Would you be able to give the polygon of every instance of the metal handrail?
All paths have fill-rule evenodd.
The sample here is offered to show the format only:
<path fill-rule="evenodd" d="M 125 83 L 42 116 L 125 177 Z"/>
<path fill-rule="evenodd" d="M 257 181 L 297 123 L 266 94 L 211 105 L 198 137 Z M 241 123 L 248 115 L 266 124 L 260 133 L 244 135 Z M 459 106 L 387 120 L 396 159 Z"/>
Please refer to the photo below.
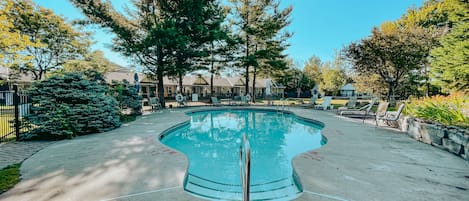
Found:
<path fill-rule="evenodd" d="M 245 201 L 249 201 L 250 181 L 250 162 L 251 158 L 250 153 L 250 147 L 249 142 L 247 139 L 246 135 L 244 133 L 243 138 L 243 143 L 240 147 L 240 152 L 239 150 L 240 156 L 240 174 L 242 182 L 243 194 L 243 200 Z M 245 155 L 244 159 L 243 157 L 243 150 L 245 154 Z M 245 165 L 244 167 L 243 165 L 243 161 Z"/>

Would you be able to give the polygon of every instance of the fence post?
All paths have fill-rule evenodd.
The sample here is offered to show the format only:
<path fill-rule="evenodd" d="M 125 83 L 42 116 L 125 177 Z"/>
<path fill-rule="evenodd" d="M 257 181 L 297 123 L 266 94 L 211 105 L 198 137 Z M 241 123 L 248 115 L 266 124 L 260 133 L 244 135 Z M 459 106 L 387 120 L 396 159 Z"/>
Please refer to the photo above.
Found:
<path fill-rule="evenodd" d="M 14 91 L 13 95 L 14 113 L 15 118 L 14 120 L 14 124 L 16 137 L 16 141 L 20 140 L 19 139 L 20 133 L 20 128 L 19 113 L 20 97 L 18 93 L 18 89 L 17 85 L 14 85 L 13 87 Z"/>

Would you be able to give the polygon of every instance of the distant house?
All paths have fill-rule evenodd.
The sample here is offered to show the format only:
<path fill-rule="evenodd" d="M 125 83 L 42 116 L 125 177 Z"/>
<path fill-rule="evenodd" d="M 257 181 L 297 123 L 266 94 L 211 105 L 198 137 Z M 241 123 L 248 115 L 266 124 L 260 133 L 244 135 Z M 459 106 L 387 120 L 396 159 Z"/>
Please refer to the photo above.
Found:
<path fill-rule="evenodd" d="M 239 96 L 245 94 L 245 81 L 244 77 L 225 77 L 215 76 L 213 80 L 213 85 L 214 95 L 222 98 L 227 97 Z M 210 76 L 194 75 L 183 76 L 181 92 L 185 95 L 190 96 L 195 93 L 202 98 L 210 96 Z M 13 83 L 21 88 L 31 85 L 33 78 L 30 74 L 11 74 L 8 68 L 0 67 L 0 80 L 6 81 L 4 84 L 4 91 L 12 90 L 10 85 Z M 138 79 L 140 86 L 140 92 L 144 98 L 158 95 L 157 85 L 158 81 L 144 74 L 138 73 Z M 118 70 L 106 73 L 104 77 L 107 83 L 110 84 L 114 81 L 120 82 L 126 80 L 132 84 L 135 84 L 135 71 L 134 71 L 121 67 Z M 177 95 L 179 84 L 179 80 L 174 77 L 169 77 L 165 76 L 163 79 L 164 87 L 164 97 L 174 97 Z M 257 97 L 264 97 L 265 95 L 267 84 L 269 79 L 257 79 L 255 89 L 254 91 L 252 87 L 252 81 L 250 79 L 249 88 L 250 93 L 255 92 Z M 271 80 L 270 85 L 271 96 L 283 97 L 285 87 Z"/>
<path fill-rule="evenodd" d="M 213 85 L 214 95 L 220 97 L 230 97 L 244 95 L 245 91 L 245 81 L 243 77 L 225 77 L 215 76 L 213 80 Z M 196 94 L 200 97 L 207 97 L 211 95 L 210 90 L 210 76 L 194 75 L 189 75 L 187 76 L 183 76 L 182 83 L 182 89 L 179 90 L 185 95 L 190 96 Z M 151 96 L 155 96 L 158 94 L 157 85 L 158 81 L 149 77 L 144 74 L 139 74 L 140 87 L 140 91 L 143 97 L 147 98 Z M 134 72 L 127 69 L 122 68 L 119 70 L 114 72 L 110 72 L 105 75 L 105 79 L 110 84 L 112 80 L 121 81 L 125 79 L 131 83 L 134 81 Z M 169 77 L 165 76 L 163 79 L 164 89 L 163 97 L 174 97 L 177 95 L 179 84 L 179 80 L 175 77 Z M 265 96 L 265 92 L 267 81 L 269 79 L 256 79 L 256 89 L 252 90 L 252 80 L 250 81 L 249 86 L 250 93 L 251 92 L 255 91 L 257 97 L 261 97 Z M 274 96 L 282 97 L 285 87 L 273 81 L 270 84 L 271 94 Z"/>
<path fill-rule="evenodd" d="M 346 96 L 346 97 L 350 96 L 354 96 L 355 94 L 355 89 L 352 84 L 349 83 L 347 84 L 340 89 L 340 95 L 342 96 Z"/>

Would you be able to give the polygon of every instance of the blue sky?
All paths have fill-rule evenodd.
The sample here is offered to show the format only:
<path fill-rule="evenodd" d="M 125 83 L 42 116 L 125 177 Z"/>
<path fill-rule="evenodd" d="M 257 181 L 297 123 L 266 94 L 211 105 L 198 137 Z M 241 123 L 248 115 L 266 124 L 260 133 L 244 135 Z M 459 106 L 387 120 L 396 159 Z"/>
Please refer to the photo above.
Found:
<path fill-rule="evenodd" d="M 307 59 L 313 55 L 319 56 L 324 61 L 330 61 L 333 59 L 335 50 L 339 50 L 350 43 L 361 39 L 370 35 L 372 27 L 379 26 L 382 22 L 396 20 L 410 7 L 420 7 L 424 0 L 281 0 L 282 6 L 293 5 L 292 22 L 287 29 L 295 34 L 289 41 L 291 45 L 286 52 L 294 60 L 296 64 L 302 65 Z M 98 30 L 92 30 L 95 32 L 94 37 L 95 43 L 92 49 L 98 49 L 103 51 L 108 59 L 122 66 L 132 66 L 132 61 L 112 51 L 109 47 L 112 42 L 112 34 Z M 32 0 L 36 3 L 44 7 L 51 9 L 56 13 L 65 17 L 69 20 L 80 18 L 84 18 L 78 9 L 73 7 L 69 1 L 65 0 Z M 122 8 L 127 1 L 123 0 L 119 1 L 113 0 L 113 4 L 118 8 Z"/>

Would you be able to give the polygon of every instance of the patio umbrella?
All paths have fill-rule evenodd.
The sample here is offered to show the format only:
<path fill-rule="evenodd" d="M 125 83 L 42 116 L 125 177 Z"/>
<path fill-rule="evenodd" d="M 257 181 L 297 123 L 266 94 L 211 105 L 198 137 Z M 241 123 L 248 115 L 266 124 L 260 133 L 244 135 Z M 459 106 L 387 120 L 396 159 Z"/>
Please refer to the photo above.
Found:
<path fill-rule="evenodd" d="M 137 91 L 138 92 L 139 92 L 140 86 L 138 73 L 136 71 L 134 74 L 134 79 L 135 87 Z"/>
<path fill-rule="evenodd" d="M 311 88 L 311 94 L 312 96 L 316 95 L 317 97 L 318 93 L 318 89 L 319 87 L 317 83 L 313 88 L 312 90 Z"/>

